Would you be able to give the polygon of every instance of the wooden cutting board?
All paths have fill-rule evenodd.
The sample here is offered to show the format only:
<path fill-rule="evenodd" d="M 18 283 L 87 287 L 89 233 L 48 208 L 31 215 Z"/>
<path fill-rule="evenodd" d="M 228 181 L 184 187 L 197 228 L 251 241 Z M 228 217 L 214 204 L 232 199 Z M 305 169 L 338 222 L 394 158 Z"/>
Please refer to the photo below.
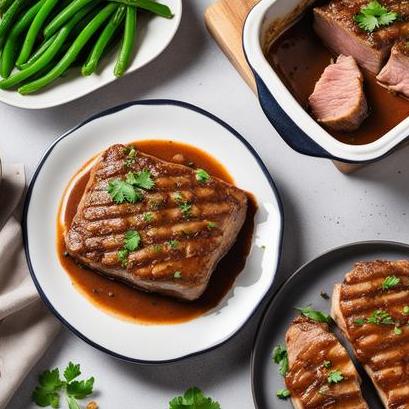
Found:
<path fill-rule="evenodd" d="M 210 6 L 209 6 L 205 13 L 205 22 L 209 31 L 220 47 L 249 86 L 256 93 L 256 86 L 252 72 L 247 63 L 242 46 L 242 34 L 244 25 L 246 18 L 250 11 L 260 0 L 218 0 Z M 350 173 L 363 166 L 361 165 L 354 165 L 337 162 L 333 162 L 342 173 Z"/>

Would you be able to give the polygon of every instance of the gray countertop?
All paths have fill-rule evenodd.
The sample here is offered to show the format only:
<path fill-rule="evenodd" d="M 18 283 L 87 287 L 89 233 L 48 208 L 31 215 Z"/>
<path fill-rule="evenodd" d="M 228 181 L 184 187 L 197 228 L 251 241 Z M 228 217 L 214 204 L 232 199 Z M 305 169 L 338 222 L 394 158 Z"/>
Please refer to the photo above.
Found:
<path fill-rule="evenodd" d="M 90 115 L 114 105 L 134 99 L 166 98 L 183 100 L 197 105 L 215 114 L 230 124 L 252 144 L 262 157 L 275 180 L 283 200 L 285 216 L 285 231 L 282 263 L 275 282 L 276 286 L 300 265 L 330 248 L 353 241 L 379 239 L 408 242 L 409 238 L 409 163 L 406 149 L 401 150 L 383 161 L 367 167 L 350 176 L 343 175 L 328 161 L 302 156 L 293 151 L 282 141 L 264 116 L 256 98 L 212 40 L 204 27 L 203 13 L 210 0 L 185 0 L 181 27 L 173 43 L 157 60 L 141 70 L 77 101 L 49 110 L 29 111 L 0 104 L 0 121 L 2 128 L 0 139 L 0 151 L 4 162 L 23 162 L 30 178 L 37 164 L 49 144 L 62 133 Z M 94 349 L 63 329 L 53 345 L 29 375 L 10 404 L 10 409 L 34 408 L 30 398 L 38 373 L 44 369 L 57 366 L 64 367 L 69 360 L 81 362 L 85 375 L 96 375 L 97 399 L 101 409 L 124 408 L 166 409 L 169 399 L 195 384 L 220 402 L 223 409 L 245 409 L 253 407 L 250 378 L 250 354 L 260 312 L 234 339 L 215 351 L 174 364 L 154 367 L 138 366 L 119 361 Z"/>

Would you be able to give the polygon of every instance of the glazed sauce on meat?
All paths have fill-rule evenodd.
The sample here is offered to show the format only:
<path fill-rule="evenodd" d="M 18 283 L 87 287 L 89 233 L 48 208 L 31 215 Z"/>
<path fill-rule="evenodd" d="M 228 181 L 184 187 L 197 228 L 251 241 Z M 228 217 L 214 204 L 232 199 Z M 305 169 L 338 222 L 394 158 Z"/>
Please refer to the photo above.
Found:
<path fill-rule="evenodd" d="M 247 217 L 235 244 L 226 256 L 221 260 L 212 276 L 206 291 L 199 299 L 193 302 L 186 302 L 155 294 L 146 293 L 109 279 L 85 267 L 78 264 L 69 256 L 65 255 L 64 233 L 70 225 L 76 213 L 78 205 L 85 190 L 89 177 L 89 172 L 85 172 L 77 181 L 68 193 L 64 214 L 61 206 L 58 221 L 64 220 L 58 224 L 58 239 L 57 246 L 60 262 L 69 275 L 74 285 L 78 289 L 93 303 L 102 309 L 124 319 L 136 321 L 148 324 L 163 324 L 178 323 L 188 321 L 203 314 L 217 306 L 232 286 L 235 280 L 244 267 L 250 249 L 254 226 L 254 217 L 257 210 L 257 204 L 253 197 L 249 194 Z M 138 150 L 167 161 L 180 163 L 183 159 L 183 164 L 206 169 L 210 175 L 217 177 L 229 183 L 233 183 L 233 179 L 224 167 L 215 159 L 204 152 L 192 146 L 170 141 L 140 141 L 134 143 Z"/>
<path fill-rule="evenodd" d="M 301 20 L 287 30 L 273 43 L 267 56 L 268 60 L 284 83 L 299 103 L 308 111 L 308 98 L 312 93 L 317 82 L 326 68 L 334 57 L 321 41 L 315 33 L 312 26 L 313 22 L 312 12 L 310 10 Z M 370 115 L 357 131 L 346 133 L 337 132 L 329 130 L 330 134 L 338 140 L 347 144 L 360 145 L 367 144 L 377 140 L 409 116 L 409 102 L 403 98 L 392 94 L 378 84 L 374 75 L 362 70 L 365 80 L 364 84 L 365 92 L 370 110 Z"/>

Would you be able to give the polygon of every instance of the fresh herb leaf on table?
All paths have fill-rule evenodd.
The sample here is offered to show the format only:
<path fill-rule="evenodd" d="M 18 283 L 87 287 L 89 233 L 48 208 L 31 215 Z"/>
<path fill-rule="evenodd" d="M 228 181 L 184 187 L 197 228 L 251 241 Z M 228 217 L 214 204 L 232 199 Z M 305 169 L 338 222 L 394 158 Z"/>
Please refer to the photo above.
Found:
<path fill-rule="evenodd" d="M 64 392 L 68 403 L 69 409 L 79 409 L 80 407 L 76 399 L 83 399 L 93 392 L 94 381 L 94 377 L 79 381 L 74 379 L 81 375 L 80 365 L 70 362 L 65 369 L 63 373 L 63 379 L 60 378 L 60 372 L 58 368 L 44 371 L 39 377 L 39 384 L 34 390 L 32 394 L 32 399 L 38 406 L 45 407 L 59 408 L 60 404 L 60 395 Z"/>
<path fill-rule="evenodd" d="M 369 2 L 367 6 L 362 7 L 360 13 L 354 16 L 355 21 L 361 29 L 368 32 L 372 32 L 381 27 L 382 26 L 387 26 L 391 24 L 397 20 L 399 16 L 398 13 L 389 10 L 384 6 L 376 0 Z"/>
<path fill-rule="evenodd" d="M 189 389 L 185 392 L 183 396 L 176 397 L 169 402 L 169 409 L 221 409 L 220 404 L 210 398 L 205 396 L 201 390 L 195 387 Z"/>

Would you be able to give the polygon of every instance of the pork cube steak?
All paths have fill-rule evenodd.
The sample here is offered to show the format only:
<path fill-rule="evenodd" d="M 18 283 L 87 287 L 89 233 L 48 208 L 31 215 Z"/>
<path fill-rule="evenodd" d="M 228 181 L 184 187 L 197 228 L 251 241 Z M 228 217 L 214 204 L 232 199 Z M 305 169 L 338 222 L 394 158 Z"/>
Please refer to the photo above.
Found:
<path fill-rule="evenodd" d="M 409 2 L 398 0 L 383 0 L 382 4 L 390 10 L 399 13 L 399 19 L 391 25 L 379 29 L 371 33 L 362 30 L 355 21 L 354 17 L 360 12 L 361 8 L 367 6 L 369 2 L 368 0 L 332 0 L 328 4 L 314 9 L 314 29 L 326 46 L 337 54 L 341 54 L 354 57 L 360 66 L 372 73 L 378 74 L 388 57 L 391 49 L 394 44 L 402 38 L 407 37 L 409 33 Z"/>
<path fill-rule="evenodd" d="M 340 55 L 336 62 L 327 67 L 315 87 L 313 94 L 309 97 L 309 101 L 313 114 L 318 122 L 330 129 L 344 132 L 357 130 L 368 115 L 368 107 L 366 98 L 363 89 L 363 77 L 361 72 L 353 57 Z"/>
<path fill-rule="evenodd" d="M 377 79 L 381 85 L 387 88 L 391 91 L 401 94 L 409 99 L 409 44 L 406 40 L 396 44 L 393 48 L 388 62 L 377 77 Z"/>
<path fill-rule="evenodd" d="M 233 245 L 246 217 L 247 205 L 247 196 L 245 192 L 208 174 L 204 171 L 177 164 L 169 163 L 152 156 L 138 152 L 123 145 L 113 145 L 103 153 L 91 171 L 90 178 L 71 226 L 64 237 L 68 253 L 81 263 L 109 277 L 146 291 L 159 293 L 187 300 L 197 299 L 204 291 L 217 264 Z"/>

